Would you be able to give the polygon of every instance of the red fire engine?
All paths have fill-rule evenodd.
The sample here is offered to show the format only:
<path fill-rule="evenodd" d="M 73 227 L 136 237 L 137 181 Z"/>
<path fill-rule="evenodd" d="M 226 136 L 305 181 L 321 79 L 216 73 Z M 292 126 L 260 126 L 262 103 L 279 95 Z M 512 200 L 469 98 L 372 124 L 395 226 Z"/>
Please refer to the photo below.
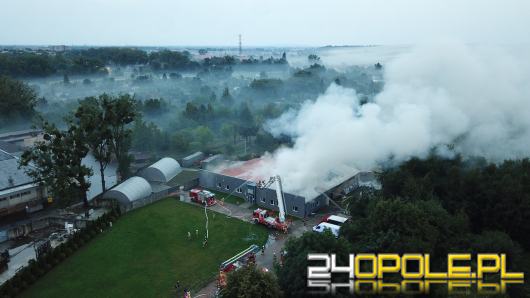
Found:
<path fill-rule="evenodd" d="M 206 190 L 198 189 L 191 189 L 189 193 L 191 200 L 195 202 L 199 203 L 203 205 L 206 204 L 207 207 L 214 205 L 217 203 L 215 196 L 212 192 Z"/>
<path fill-rule="evenodd" d="M 270 178 L 268 182 L 262 181 L 258 183 L 258 188 L 266 188 L 276 182 L 276 192 L 278 204 L 279 212 L 278 217 L 273 216 L 272 212 L 259 208 L 253 211 L 253 219 L 254 223 L 262 224 L 270 228 L 276 229 L 287 234 L 289 225 L 285 218 L 285 204 L 280 176 L 275 176 Z"/>
<path fill-rule="evenodd" d="M 257 245 L 253 244 L 250 247 L 224 262 L 220 266 L 218 281 L 218 287 L 223 289 L 226 285 L 227 279 L 227 274 L 249 264 L 254 264 L 255 262 L 256 253 L 260 250 Z"/>

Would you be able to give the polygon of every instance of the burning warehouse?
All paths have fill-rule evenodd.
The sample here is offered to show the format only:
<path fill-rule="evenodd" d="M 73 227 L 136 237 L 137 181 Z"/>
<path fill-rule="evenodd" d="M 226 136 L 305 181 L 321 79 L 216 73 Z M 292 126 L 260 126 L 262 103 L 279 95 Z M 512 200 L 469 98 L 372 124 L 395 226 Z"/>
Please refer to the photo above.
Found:
<path fill-rule="evenodd" d="M 258 158 L 242 162 L 226 162 L 221 165 L 215 167 L 202 170 L 199 175 L 199 183 L 201 187 L 233 195 L 244 199 L 248 202 L 263 208 L 278 211 L 278 203 L 276 189 L 272 186 L 264 188 L 258 187 L 260 182 L 267 181 L 270 177 L 263 177 L 259 175 L 259 168 L 263 166 L 264 160 Z M 328 194 L 335 193 L 337 189 L 346 190 L 354 190 L 357 186 L 358 179 L 352 179 L 361 173 L 357 173 L 335 187 L 325 190 L 320 193 L 310 197 L 284 191 L 285 209 L 286 213 L 293 216 L 301 218 L 305 217 L 329 204 L 329 199 Z M 286 185 L 290 181 L 282 181 Z"/>

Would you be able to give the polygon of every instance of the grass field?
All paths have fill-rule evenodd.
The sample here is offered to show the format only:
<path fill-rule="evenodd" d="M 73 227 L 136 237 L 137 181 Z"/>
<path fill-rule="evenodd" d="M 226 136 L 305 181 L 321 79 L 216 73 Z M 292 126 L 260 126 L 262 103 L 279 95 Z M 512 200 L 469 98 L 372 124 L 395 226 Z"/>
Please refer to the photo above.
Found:
<path fill-rule="evenodd" d="M 115 223 L 112 229 L 97 237 L 42 278 L 32 287 L 23 293 L 22 297 L 170 297 L 175 295 L 174 284 L 179 279 L 182 288 L 189 287 L 196 291 L 214 278 L 220 263 L 254 243 L 261 245 L 267 240 L 267 230 L 259 225 L 253 225 L 218 213 L 213 217 L 213 212 L 209 210 L 209 240 L 207 248 L 202 247 L 205 230 L 205 222 L 204 209 L 170 199 L 163 200 L 128 213 Z M 187 239 L 188 230 L 192 233 L 192 240 Z M 199 229 L 199 237 L 195 236 L 195 229 Z"/>

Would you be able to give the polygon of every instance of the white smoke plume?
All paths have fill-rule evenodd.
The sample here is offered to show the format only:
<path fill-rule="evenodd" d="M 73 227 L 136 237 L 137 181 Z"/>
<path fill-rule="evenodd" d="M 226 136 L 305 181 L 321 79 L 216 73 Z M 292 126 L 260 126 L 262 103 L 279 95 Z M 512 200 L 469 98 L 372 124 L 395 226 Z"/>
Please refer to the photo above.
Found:
<path fill-rule="evenodd" d="M 331 187 L 359 170 L 370 170 L 390 158 L 399 162 L 413 156 L 424 156 L 433 148 L 446 148 L 446 144 L 454 146 L 454 151 L 467 156 L 483 156 L 492 161 L 530 156 L 530 60 L 527 54 L 516 53 L 508 49 L 472 47 L 453 43 L 445 43 L 417 48 L 389 62 L 385 67 L 385 88 L 372 102 L 361 106 L 354 90 L 333 85 L 314 102 L 306 102 L 299 111 L 289 111 L 267 125 L 272 134 L 288 134 L 294 138 L 293 148 L 281 148 L 263 158 L 267 161 L 258 174 L 264 176 L 276 173 L 282 176 L 285 190 L 311 198 L 317 194 L 316 190 Z"/>

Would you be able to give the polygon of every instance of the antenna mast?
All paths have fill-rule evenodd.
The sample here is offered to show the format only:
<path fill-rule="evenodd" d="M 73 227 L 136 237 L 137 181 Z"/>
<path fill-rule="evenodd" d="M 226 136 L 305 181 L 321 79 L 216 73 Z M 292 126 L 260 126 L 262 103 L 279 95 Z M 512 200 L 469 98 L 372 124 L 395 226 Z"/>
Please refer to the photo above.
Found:
<path fill-rule="evenodd" d="M 243 35 L 239 34 L 239 56 L 243 55 L 242 54 L 242 36 Z"/>

